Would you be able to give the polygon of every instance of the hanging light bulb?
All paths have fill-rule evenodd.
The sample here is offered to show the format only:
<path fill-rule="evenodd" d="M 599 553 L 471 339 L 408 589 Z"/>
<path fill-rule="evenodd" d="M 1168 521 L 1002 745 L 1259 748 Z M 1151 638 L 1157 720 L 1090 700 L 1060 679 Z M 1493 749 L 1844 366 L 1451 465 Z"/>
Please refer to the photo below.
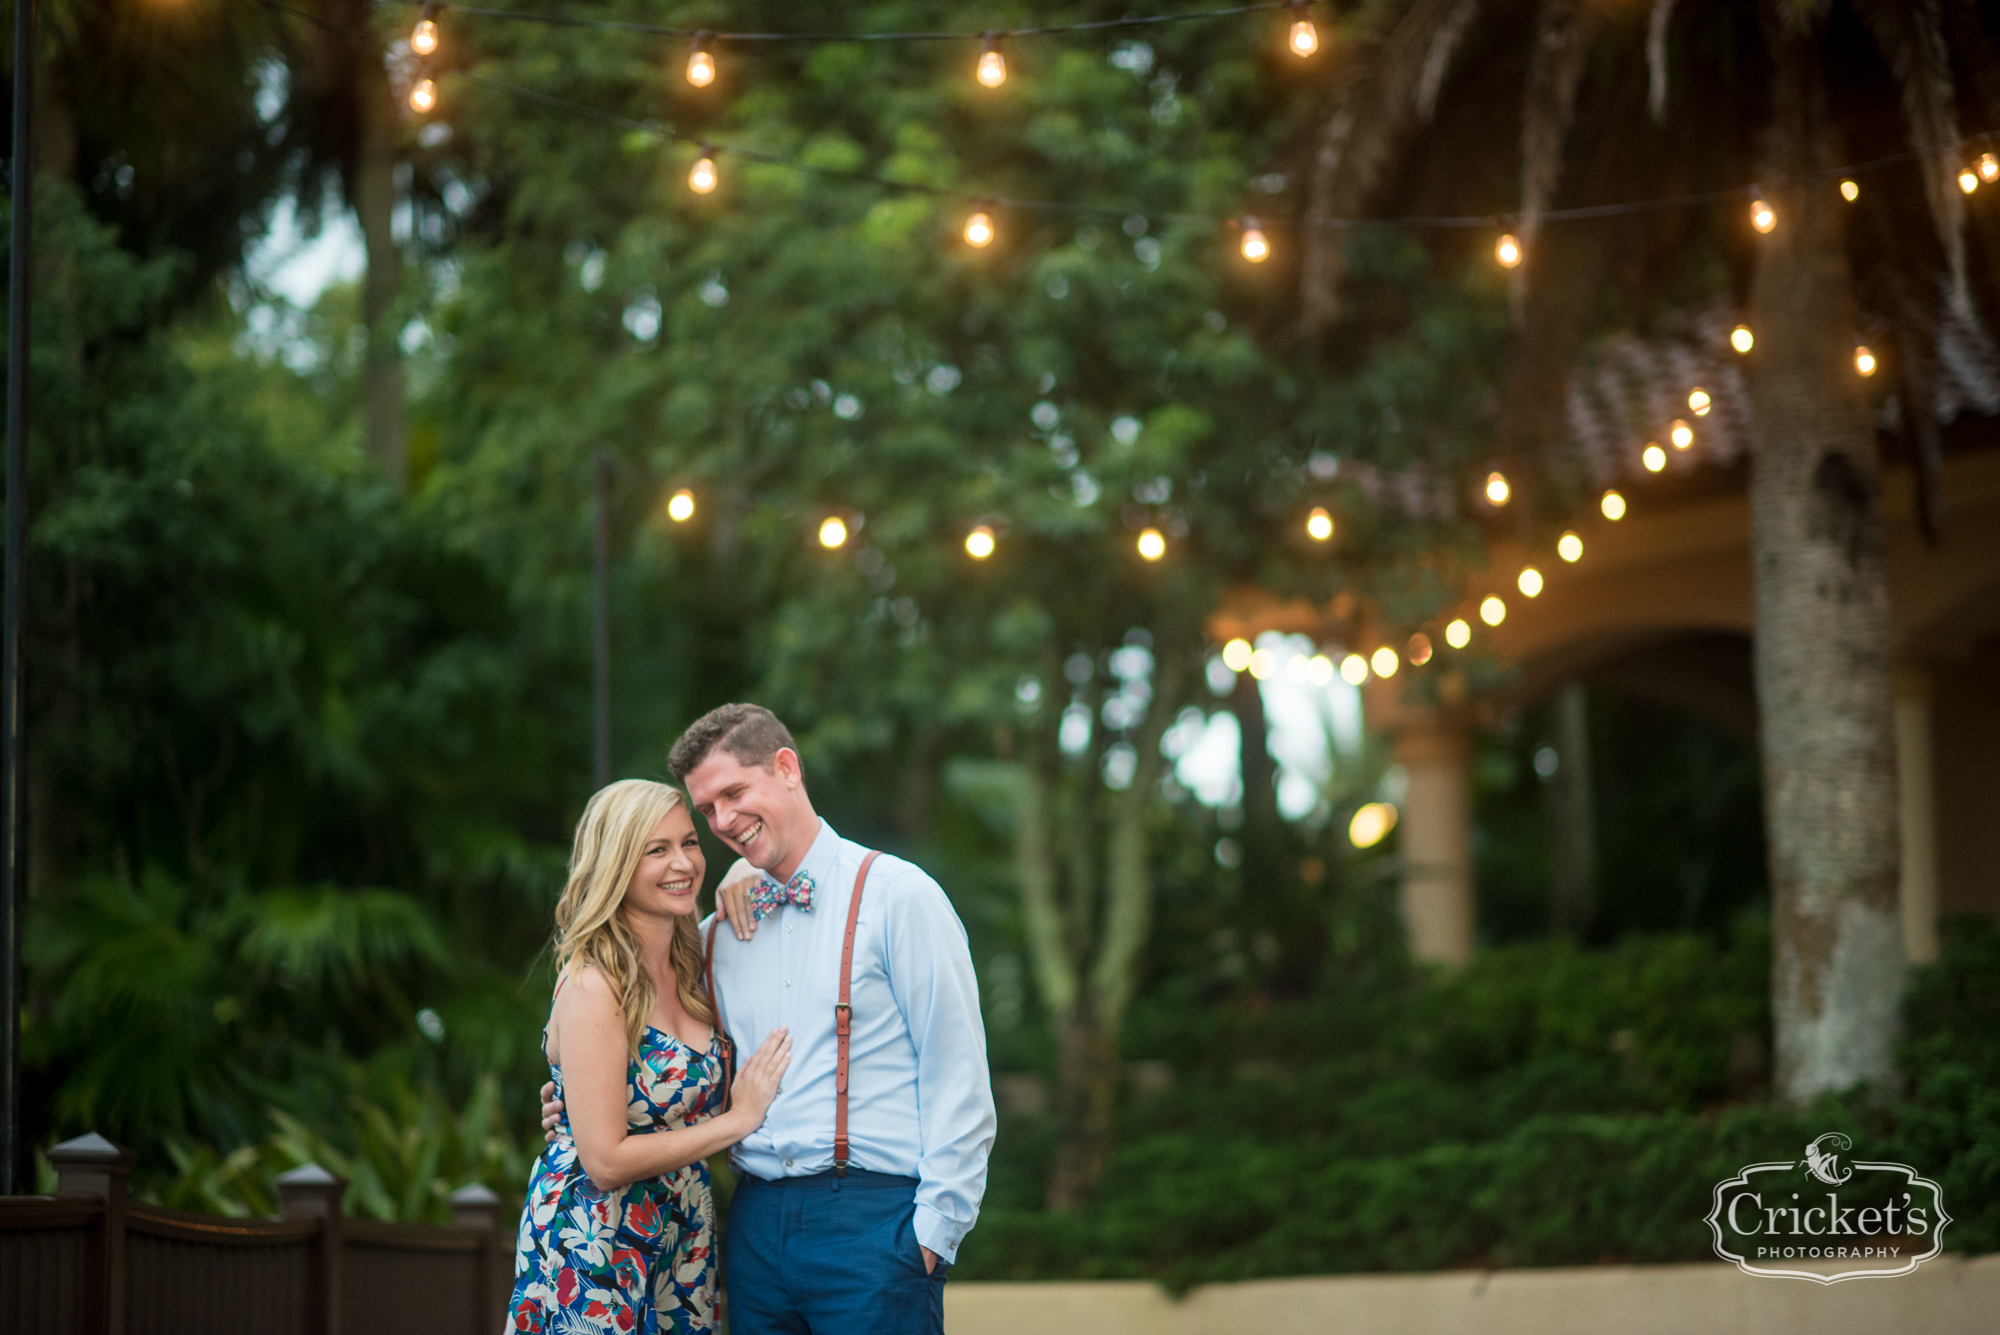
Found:
<path fill-rule="evenodd" d="M 1395 649 L 1385 645 L 1374 651 L 1369 660 L 1371 668 L 1377 676 L 1385 679 L 1394 676 L 1400 665 L 1400 659 Z"/>
<path fill-rule="evenodd" d="M 1840 183 L 1839 188 L 1843 198 L 1849 202 L 1853 202 L 1858 199 L 1859 191 L 1858 183 L 1851 179 L 1843 179 Z"/>
<path fill-rule="evenodd" d="M 712 84 L 716 76 L 716 63 L 711 49 L 712 35 L 706 32 L 697 32 L 693 38 L 686 70 L 687 81 L 695 87 L 704 88 Z"/>
<path fill-rule="evenodd" d="M 1519 266 L 1523 256 L 1519 241 L 1511 234 L 1503 234 L 1496 243 L 1495 256 L 1498 263 L 1504 267 L 1510 269 Z"/>
<path fill-rule="evenodd" d="M 412 32 L 409 42 L 411 51 L 420 56 L 428 56 L 436 52 L 439 42 L 439 29 L 433 17 L 436 11 L 436 4 L 426 4 Z"/>
<path fill-rule="evenodd" d="M 435 81 L 426 75 L 420 78 L 413 84 L 409 96 L 409 104 L 412 110 L 419 114 L 427 114 L 434 109 L 437 101 L 437 91 Z"/>
<path fill-rule="evenodd" d="M 1626 512 L 1627 506 L 1622 494 L 1615 490 L 1607 490 L 1603 495 L 1600 502 L 1600 509 L 1606 519 L 1615 522 L 1622 519 Z"/>
<path fill-rule="evenodd" d="M 1557 544 L 1557 551 L 1562 560 L 1569 563 L 1576 563 L 1583 555 L 1583 543 L 1579 535 L 1572 531 L 1563 533 Z"/>
<path fill-rule="evenodd" d="M 674 493 L 668 501 L 667 512 L 670 519 L 677 523 L 685 522 L 692 518 L 696 508 L 695 499 L 691 490 L 683 488 Z"/>
<path fill-rule="evenodd" d="M 1350 685 L 1359 686 L 1365 682 L 1369 674 L 1367 659 L 1357 653 L 1350 653 L 1343 658 L 1339 668 L 1340 676 Z"/>
<path fill-rule="evenodd" d="M 1255 218 L 1247 218 L 1242 221 L 1244 230 L 1241 245 L 1241 252 L 1244 258 L 1253 263 L 1260 263 L 1269 257 L 1270 247 Z"/>
<path fill-rule="evenodd" d="M 1503 600 L 1496 595 L 1489 595 L 1480 604 L 1479 611 L 1480 619 L 1490 626 L 1498 626 L 1503 622 L 1507 614 L 1507 609 Z"/>
<path fill-rule="evenodd" d="M 1148 528 L 1140 533 L 1136 543 L 1137 551 L 1142 558 L 1150 562 L 1161 560 L 1166 553 L 1166 542 L 1164 536 L 1156 528 Z"/>
<path fill-rule="evenodd" d="M 1335 529 L 1334 522 L 1326 509 L 1322 507 L 1314 507 L 1308 516 L 1306 527 L 1308 534 L 1313 540 L 1323 542 L 1328 540 L 1333 536 Z"/>
<path fill-rule="evenodd" d="M 1446 625 L 1445 638 L 1448 644 L 1455 649 L 1464 649 L 1471 641 L 1471 627 L 1464 618 L 1456 618 Z"/>
<path fill-rule="evenodd" d="M 982 46 L 976 67 L 976 80 L 986 88 L 997 88 L 1005 82 L 1007 75 L 1006 62 L 999 48 L 999 34 L 989 31 L 982 38 Z"/>
<path fill-rule="evenodd" d="M 1324 654 L 1316 654 L 1307 663 L 1306 679 L 1308 684 L 1318 687 L 1324 687 L 1330 684 L 1336 674 L 1336 668 L 1330 657 Z"/>
<path fill-rule="evenodd" d="M 1224 645 L 1222 652 L 1222 659 L 1226 667 L 1233 672 L 1241 672 L 1247 669 L 1253 656 L 1253 648 L 1247 640 L 1240 638 L 1233 638 Z"/>
<path fill-rule="evenodd" d="M 994 532 L 990 526 L 982 524 L 974 528 L 967 536 L 964 543 L 967 553 L 975 560 L 985 560 L 993 554 L 996 548 L 996 541 Z"/>
<path fill-rule="evenodd" d="M 1978 171 L 1984 181 L 1991 183 L 2000 178 L 2000 160 L 1991 152 L 1984 152 L 1978 162 Z"/>
<path fill-rule="evenodd" d="M 1762 198 L 1754 186 L 1752 192 L 1752 202 L 1750 208 L 1750 220 L 1755 230 L 1760 233 L 1769 233 L 1774 229 L 1776 222 L 1775 212 L 1771 205 Z"/>
<path fill-rule="evenodd" d="M 1704 389 L 1694 388 L 1688 396 L 1688 403 L 1691 410 L 1698 416 L 1705 416 L 1712 409 L 1712 398 Z"/>
<path fill-rule="evenodd" d="M 1517 579 L 1517 585 L 1523 595 L 1532 598 L 1537 597 L 1544 588 L 1544 578 L 1536 567 L 1528 566 L 1523 569 Z"/>
<path fill-rule="evenodd" d="M 1855 348 L 1855 363 L 1857 371 L 1864 377 L 1872 376 L 1875 372 L 1878 364 L 1875 356 L 1867 346 L 1863 345 Z"/>
<path fill-rule="evenodd" d="M 822 547 L 831 550 L 843 546 L 848 538 L 848 528 L 838 516 L 831 516 L 824 520 L 818 531 L 818 540 Z"/>
<path fill-rule="evenodd" d="M 1665 451 L 1656 443 L 1649 443 L 1642 453 L 1642 461 L 1644 466 L 1648 471 L 1656 473 L 1660 472 L 1666 467 L 1667 457 Z"/>
<path fill-rule="evenodd" d="M 1430 638 L 1422 632 L 1417 632 L 1410 637 L 1405 654 L 1413 666 L 1423 666 L 1431 660 L 1434 650 Z"/>
<path fill-rule="evenodd" d="M 1675 420 L 1672 425 L 1670 433 L 1670 439 L 1676 449 L 1685 450 L 1690 447 L 1694 439 L 1694 434 L 1690 426 L 1682 420 Z"/>
<path fill-rule="evenodd" d="M 1489 474 L 1484 487 L 1484 493 L 1489 503 L 1497 507 L 1506 505 L 1511 495 L 1511 488 L 1506 478 L 1498 470 Z"/>
<path fill-rule="evenodd" d="M 1302 58 L 1311 56 L 1318 50 L 1319 41 L 1316 29 L 1309 16 L 1307 4 L 1296 0 L 1291 6 L 1291 20 L 1287 44 L 1294 55 Z"/>
<path fill-rule="evenodd" d="M 718 183 L 717 169 L 712 157 L 705 150 L 691 170 L 688 180 L 689 187 L 698 194 L 705 194 L 713 192 Z"/>
<path fill-rule="evenodd" d="M 1968 194 L 1974 193 L 1981 183 L 1980 175 L 1968 167 L 1960 172 L 1957 179 L 1963 193 Z"/>
<path fill-rule="evenodd" d="M 1730 342 L 1733 349 L 1740 354 L 1746 354 L 1753 348 L 1755 340 L 1752 331 L 1745 325 L 1737 325 L 1730 334 Z"/>
<path fill-rule="evenodd" d="M 982 248 L 991 243 L 995 236 L 995 230 L 990 216 L 982 210 L 977 210 L 968 217 L 964 231 L 964 237 L 967 243 L 976 248 Z"/>

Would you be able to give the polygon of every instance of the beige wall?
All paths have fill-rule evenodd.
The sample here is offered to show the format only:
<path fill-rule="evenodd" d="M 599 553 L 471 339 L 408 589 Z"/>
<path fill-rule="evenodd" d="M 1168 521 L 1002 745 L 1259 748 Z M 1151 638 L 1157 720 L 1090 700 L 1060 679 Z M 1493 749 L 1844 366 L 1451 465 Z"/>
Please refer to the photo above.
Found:
<path fill-rule="evenodd" d="M 1975 1335 L 2000 1328 L 2000 1255 L 1966 1261 L 1950 1257 L 1927 1263 L 1911 1276 L 1819 1286 L 1800 1280 L 1753 1278 L 1721 1263 L 1703 1265 L 1452 1272 L 1409 1276 L 1377 1275 L 1270 1280 L 1206 1287 L 1175 1303 L 1150 1283 L 965 1283 L 946 1286 L 946 1329 L 952 1335 L 1389 1335 L 1809 1335 Z"/>

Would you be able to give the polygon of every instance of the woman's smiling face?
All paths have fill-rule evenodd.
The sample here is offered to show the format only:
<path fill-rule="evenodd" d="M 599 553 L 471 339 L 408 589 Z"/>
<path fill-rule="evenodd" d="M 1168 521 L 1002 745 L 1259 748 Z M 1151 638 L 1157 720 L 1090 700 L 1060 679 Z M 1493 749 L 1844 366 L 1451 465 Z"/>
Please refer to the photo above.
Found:
<path fill-rule="evenodd" d="M 680 917 L 697 913 L 696 900 L 705 876 L 705 860 L 686 803 L 678 803 L 661 819 L 648 836 L 625 894 L 624 909 L 629 912 L 650 915 Z"/>

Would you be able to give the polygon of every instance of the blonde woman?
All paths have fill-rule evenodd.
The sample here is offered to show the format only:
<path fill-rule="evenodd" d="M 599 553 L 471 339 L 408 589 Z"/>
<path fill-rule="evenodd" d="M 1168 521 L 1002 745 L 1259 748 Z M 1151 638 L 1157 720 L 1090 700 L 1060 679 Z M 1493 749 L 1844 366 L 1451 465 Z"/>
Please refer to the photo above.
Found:
<path fill-rule="evenodd" d="M 725 1044 L 701 980 L 702 953 L 694 918 L 706 863 L 681 793 L 662 783 L 625 779 L 592 797 L 576 831 L 568 880 L 555 912 L 555 951 L 559 976 L 543 1046 L 566 1111 L 533 1171 L 520 1227 L 509 1328 L 518 1332 L 608 1331 L 638 1335 L 706 1335 L 716 1329 L 715 1215 L 706 1160 L 760 1127 L 791 1057 L 788 1032 L 775 1030 L 737 1074 L 725 1099 Z"/>

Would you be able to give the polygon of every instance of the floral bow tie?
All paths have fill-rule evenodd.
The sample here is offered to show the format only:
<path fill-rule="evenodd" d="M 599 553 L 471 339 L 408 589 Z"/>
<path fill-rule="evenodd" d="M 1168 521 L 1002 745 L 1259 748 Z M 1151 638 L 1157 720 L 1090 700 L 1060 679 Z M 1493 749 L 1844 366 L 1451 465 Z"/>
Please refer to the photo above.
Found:
<path fill-rule="evenodd" d="M 759 921 L 786 903 L 792 904 L 804 911 L 811 911 L 816 887 L 814 879 L 808 871 L 800 870 L 790 880 L 782 885 L 772 878 L 764 877 L 750 894 L 749 900 L 753 914 L 753 920 Z"/>

